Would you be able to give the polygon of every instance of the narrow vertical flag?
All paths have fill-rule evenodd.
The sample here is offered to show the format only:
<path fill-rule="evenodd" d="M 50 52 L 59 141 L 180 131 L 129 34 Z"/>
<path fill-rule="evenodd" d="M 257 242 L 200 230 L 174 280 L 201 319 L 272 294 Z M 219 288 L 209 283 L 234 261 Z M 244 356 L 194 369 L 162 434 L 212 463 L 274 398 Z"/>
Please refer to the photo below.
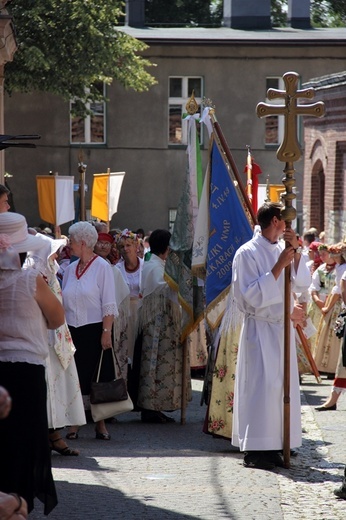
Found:
<path fill-rule="evenodd" d="M 113 214 L 117 212 L 118 204 L 124 176 L 125 176 L 125 172 L 110 172 L 108 173 L 94 174 L 93 177 L 92 198 L 91 203 L 91 215 L 105 222 L 109 222 L 112 218 Z"/>
<path fill-rule="evenodd" d="M 74 198 L 74 176 L 43 175 L 37 175 L 36 178 L 38 199 L 39 213 L 42 220 L 55 226 L 59 226 L 67 222 L 73 221 L 75 217 Z"/>
<path fill-rule="evenodd" d="M 202 188 L 202 173 L 199 141 L 196 127 L 199 114 L 186 117 L 188 128 L 188 145 L 186 150 L 188 157 L 186 171 L 181 198 L 177 210 L 177 214 L 170 243 L 171 252 L 166 261 L 165 268 L 165 278 L 167 282 L 178 294 L 178 298 L 183 310 L 181 340 L 185 339 L 188 334 L 194 329 L 199 316 L 202 317 L 203 307 L 202 298 L 191 272 L 191 257 L 195 226 L 198 210 L 199 200 Z"/>
<path fill-rule="evenodd" d="M 260 169 L 259 165 L 254 162 L 249 146 L 248 145 L 247 161 L 243 172 L 247 174 L 247 189 L 246 191 L 250 202 L 253 208 L 255 214 L 257 213 L 258 205 L 258 175 L 262 173 L 261 169 Z"/>
<path fill-rule="evenodd" d="M 253 204 L 252 189 L 252 158 L 251 156 L 250 147 L 248 147 L 247 160 L 245 171 L 247 175 L 246 190 L 247 195 L 251 204 Z"/>
<path fill-rule="evenodd" d="M 192 264 L 195 274 L 205 271 L 206 318 L 211 329 L 215 329 L 221 321 L 225 308 L 226 301 L 232 278 L 232 264 L 235 252 L 242 244 L 251 239 L 252 235 L 252 222 L 244 208 L 244 203 L 237 183 L 233 177 L 231 169 L 227 163 L 219 141 L 214 133 L 210 154 L 209 162 L 195 233 Z"/>

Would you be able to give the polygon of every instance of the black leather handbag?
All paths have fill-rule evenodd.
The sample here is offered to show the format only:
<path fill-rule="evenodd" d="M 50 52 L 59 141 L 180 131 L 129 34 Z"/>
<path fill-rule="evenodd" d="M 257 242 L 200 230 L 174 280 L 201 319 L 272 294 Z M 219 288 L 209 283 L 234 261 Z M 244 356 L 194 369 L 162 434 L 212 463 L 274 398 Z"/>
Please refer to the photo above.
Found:
<path fill-rule="evenodd" d="M 96 368 L 97 372 L 96 380 L 91 382 L 90 403 L 92 404 L 96 404 L 113 402 L 126 400 L 128 396 L 125 379 L 121 378 L 116 378 L 116 362 L 120 371 L 120 367 L 118 361 L 112 347 L 112 353 L 114 365 L 114 369 L 115 377 L 113 380 L 106 382 L 100 382 L 99 379 L 100 373 L 103 357 L 103 351 L 102 349 L 100 360 Z"/>

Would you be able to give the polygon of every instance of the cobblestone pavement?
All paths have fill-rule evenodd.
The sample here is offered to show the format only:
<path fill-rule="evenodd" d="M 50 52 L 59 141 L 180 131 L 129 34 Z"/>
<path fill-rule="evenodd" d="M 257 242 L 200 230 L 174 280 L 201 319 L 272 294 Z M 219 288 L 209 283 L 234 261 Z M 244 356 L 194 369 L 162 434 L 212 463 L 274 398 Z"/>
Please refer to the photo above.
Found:
<path fill-rule="evenodd" d="M 60 503 L 49 516 L 49 520 L 105 520 L 121 519 L 162 520 L 203 519 L 262 520 L 344 520 L 346 516 L 346 501 L 335 499 L 333 489 L 341 484 L 343 466 L 346 462 L 345 436 L 346 428 L 346 395 L 341 396 L 337 412 L 316 412 L 313 407 L 322 403 L 330 392 L 331 381 L 324 379 L 318 385 L 312 376 L 304 376 L 302 387 L 303 446 L 298 450 L 298 456 L 291 459 L 291 468 L 266 471 L 244 468 L 242 464 L 242 455 L 227 442 L 201 433 L 206 408 L 200 405 L 202 381 L 193 380 L 193 401 L 188 405 L 186 425 L 180 425 L 180 412 L 173 413 L 177 423 L 159 425 L 141 423 L 139 413 L 133 412 L 119 416 L 117 424 L 107 425 L 112 437 L 110 442 L 96 440 L 92 423 L 82 427 L 77 441 L 69 441 L 71 446 L 80 449 L 80 457 L 64 457 L 53 453 L 53 470 Z M 29 519 L 44 519 L 41 503 L 37 501 Z"/>

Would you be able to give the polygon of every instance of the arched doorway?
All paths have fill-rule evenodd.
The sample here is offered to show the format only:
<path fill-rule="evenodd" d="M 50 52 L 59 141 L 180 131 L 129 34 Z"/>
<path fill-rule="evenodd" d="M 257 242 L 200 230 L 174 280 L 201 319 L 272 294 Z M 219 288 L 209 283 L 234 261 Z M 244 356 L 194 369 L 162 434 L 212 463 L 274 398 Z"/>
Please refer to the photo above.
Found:
<path fill-rule="evenodd" d="M 316 227 L 319 232 L 323 231 L 325 228 L 325 177 L 323 165 L 321 160 L 317 160 L 313 167 L 311 177 L 311 189 L 310 212 L 310 227 Z"/>

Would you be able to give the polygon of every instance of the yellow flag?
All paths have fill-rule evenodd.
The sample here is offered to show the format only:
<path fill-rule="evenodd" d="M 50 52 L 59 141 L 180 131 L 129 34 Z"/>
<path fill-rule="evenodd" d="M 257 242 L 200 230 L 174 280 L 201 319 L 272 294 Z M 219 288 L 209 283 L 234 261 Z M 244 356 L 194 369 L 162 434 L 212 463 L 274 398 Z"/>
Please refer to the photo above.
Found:
<path fill-rule="evenodd" d="M 57 226 L 61 225 L 67 222 L 73 221 L 75 217 L 74 200 L 73 190 L 74 182 L 74 176 L 63 176 L 37 175 L 36 178 L 39 210 L 40 218 L 44 221 Z"/>
<path fill-rule="evenodd" d="M 117 210 L 122 184 L 125 172 L 114 172 L 108 173 L 94 174 L 91 204 L 91 215 L 105 222 L 109 222 L 114 214 Z"/>
<path fill-rule="evenodd" d="M 282 195 L 285 191 L 285 187 L 281 184 L 277 185 L 272 184 L 269 186 L 270 200 L 273 202 L 280 202 L 281 200 L 281 193 Z"/>

